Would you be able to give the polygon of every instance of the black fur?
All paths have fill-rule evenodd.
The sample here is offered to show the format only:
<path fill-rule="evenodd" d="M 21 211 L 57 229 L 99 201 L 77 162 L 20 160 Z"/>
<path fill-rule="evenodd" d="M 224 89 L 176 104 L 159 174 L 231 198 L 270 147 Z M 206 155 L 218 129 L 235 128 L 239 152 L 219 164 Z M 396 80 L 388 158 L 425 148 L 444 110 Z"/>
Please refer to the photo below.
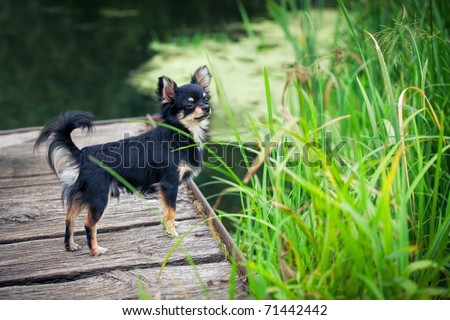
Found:
<path fill-rule="evenodd" d="M 56 173 L 56 170 L 53 157 L 54 152 L 59 148 L 65 148 L 73 154 L 75 159 L 80 158 L 80 150 L 75 145 L 71 139 L 70 134 L 74 129 L 79 128 L 84 129 L 91 133 L 93 129 L 93 124 L 91 120 L 93 114 L 86 112 L 72 111 L 61 114 L 56 122 L 44 128 L 41 132 L 35 144 L 34 149 L 49 139 L 52 134 L 53 138 L 48 148 L 47 159 L 52 171 Z"/>
<path fill-rule="evenodd" d="M 144 194 L 154 192 L 159 189 L 168 207 L 175 209 L 178 188 L 181 183 L 199 171 L 202 165 L 202 149 L 198 144 L 206 141 L 207 121 L 211 111 L 209 105 L 209 86 L 211 77 L 206 66 L 198 68 L 190 83 L 179 87 L 170 79 L 166 77 L 159 78 L 157 91 L 160 101 L 160 113 L 164 123 L 176 129 L 161 126 L 140 135 L 113 142 L 78 149 L 72 140 L 70 134 L 76 128 L 86 129 L 90 132 L 93 128 L 90 113 L 75 111 L 62 113 L 55 123 L 43 129 L 35 144 L 35 148 L 47 140 L 51 141 L 48 148 L 48 161 L 51 168 L 59 177 L 63 184 L 63 199 L 67 206 L 75 205 L 90 209 L 94 225 L 101 217 L 107 205 L 109 196 L 118 197 L 121 190 L 127 190 L 122 184 L 97 164 L 89 160 L 91 156 L 113 169 L 119 175 Z M 86 225 L 89 247 L 91 236 L 91 225 Z M 66 229 L 66 248 L 70 237 L 69 225 Z M 192 135 L 188 137 L 176 130 Z M 187 165 L 189 169 L 184 170 L 181 165 Z M 181 178 L 180 172 L 186 173 Z M 60 156 L 67 157 L 61 161 Z M 60 167 L 66 165 L 65 169 Z"/>

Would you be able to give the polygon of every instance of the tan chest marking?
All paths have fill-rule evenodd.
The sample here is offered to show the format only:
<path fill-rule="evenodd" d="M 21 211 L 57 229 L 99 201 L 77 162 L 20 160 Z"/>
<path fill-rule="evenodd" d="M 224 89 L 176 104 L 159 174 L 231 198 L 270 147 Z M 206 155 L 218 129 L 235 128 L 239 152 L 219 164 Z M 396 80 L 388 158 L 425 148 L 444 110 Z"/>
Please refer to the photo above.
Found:
<path fill-rule="evenodd" d="M 193 137 L 195 142 L 201 142 L 206 140 L 206 131 L 209 126 L 209 119 L 204 119 L 200 121 L 196 119 L 204 114 L 200 107 L 196 107 L 195 111 L 188 115 L 184 117 L 184 112 L 178 113 L 178 118 L 183 125 L 189 130 Z"/>

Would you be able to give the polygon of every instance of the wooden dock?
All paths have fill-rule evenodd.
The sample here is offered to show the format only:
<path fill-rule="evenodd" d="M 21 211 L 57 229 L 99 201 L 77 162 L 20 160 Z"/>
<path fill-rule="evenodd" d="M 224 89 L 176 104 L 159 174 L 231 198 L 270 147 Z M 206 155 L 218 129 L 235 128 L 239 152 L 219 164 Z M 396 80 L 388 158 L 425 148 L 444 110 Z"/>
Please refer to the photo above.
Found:
<path fill-rule="evenodd" d="M 112 200 L 108 210 L 99 222 L 98 239 L 100 245 L 110 249 L 106 254 L 98 257 L 91 256 L 87 247 L 83 224 L 84 216 L 79 216 L 76 225 L 75 240 L 82 248 L 75 252 L 67 252 L 64 248 L 65 212 L 60 199 L 61 186 L 54 174 L 50 171 L 45 158 L 45 147 L 33 154 L 33 146 L 40 128 L 0 132 L 0 299 L 135 299 L 139 297 L 139 292 L 156 299 L 228 299 L 231 264 L 225 257 L 226 248 L 231 249 L 233 244 L 217 218 L 205 219 L 211 211 L 194 184 L 181 187 L 177 201 L 177 212 L 178 230 L 181 238 L 187 233 L 175 250 L 168 256 L 172 248 L 178 240 L 168 237 L 160 223 L 160 205 L 156 195 L 149 197 L 144 201 L 127 194 L 122 195 L 119 202 Z M 121 139 L 127 135 L 135 135 L 150 129 L 147 123 L 139 122 L 118 121 L 98 123 L 93 135 L 87 137 L 77 129 L 72 135 L 78 147 Z M 247 298 L 246 289 L 242 281 L 238 280 L 235 286 L 235 298 Z M 161 267 L 167 259 L 165 267 Z"/>

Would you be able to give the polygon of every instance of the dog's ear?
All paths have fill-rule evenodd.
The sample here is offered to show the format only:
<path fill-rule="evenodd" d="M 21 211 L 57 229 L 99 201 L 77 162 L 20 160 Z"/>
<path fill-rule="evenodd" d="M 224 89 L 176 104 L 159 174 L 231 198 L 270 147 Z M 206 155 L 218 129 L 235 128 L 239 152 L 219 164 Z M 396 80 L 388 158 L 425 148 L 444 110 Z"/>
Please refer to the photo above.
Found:
<path fill-rule="evenodd" d="M 191 83 L 196 84 L 200 84 L 198 85 L 202 86 L 205 91 L 209 91 L 209 86 L 211 82 L 211 78 L 212 78 L 208 68 L 205 64 L 204 66 L 202 66 L 197 69 L 192 77 Z"/>
<path fill-rule="evenodd" d="M 163 76 L 159 77 L 158 84 L 158 94 L 161 104 L 170 103 L 174 101 L 175 99 L 175 91 L 177 87 L 176 83 L 171 79 L 167 77 Z"/>

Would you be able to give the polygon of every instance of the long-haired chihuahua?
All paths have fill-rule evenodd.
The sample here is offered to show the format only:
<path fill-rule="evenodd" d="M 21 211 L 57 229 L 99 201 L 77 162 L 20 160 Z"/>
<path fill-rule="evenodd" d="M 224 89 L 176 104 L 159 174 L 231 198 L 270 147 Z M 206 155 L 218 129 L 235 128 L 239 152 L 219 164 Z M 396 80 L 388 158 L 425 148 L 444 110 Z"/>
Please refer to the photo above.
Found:
<path fill-rule="evenodd" d="M 58 177 L 63 186 L 62 199 L 67 209 L 65 235 L 65 248 L 69 251 L 78 250 L 73 238 L 75 219 L 83 210 L 87 210 L 87 216 L 84 224 L 89 248 L 92 255 L 97 256 L 108 251 L 97 244 L 97 224 L 105 210 L 111 197 L 119 197 L 121 189 L 128 191 L 124 185 L 98 164 L 90 160 L 91 156 L 111 168 L 121 177 L 144 194 L 159 192 L 163 210 L 163 222 L 166 232 L 171 236 L 178 236 L 175 225 L 176 203 L 179 184 L 199 173 L 202 165 L 202 143 L 206 141 L 210 115 L 211 115 L 209 88 L 211 77 L 208 67 L 202 66 L 195 71 L 189 84 L 178 87 L 174 81 L 164 76 L 159 78 L 157 93 L 159 98 L 161 119 L 164 124 L 140 135 L 113 142 L 90 146 L 80 149 L 74 143 L 71 138 L 71 132 L 77 128 L 85 129 L 90 132 L 93 128 L 90 113 L 75 111 L 67 112 L 60 115 L 56 122 L 44 128 L 36 141 L 35 148 L 49 139 L 47 159 L 51 168 Z"/>

